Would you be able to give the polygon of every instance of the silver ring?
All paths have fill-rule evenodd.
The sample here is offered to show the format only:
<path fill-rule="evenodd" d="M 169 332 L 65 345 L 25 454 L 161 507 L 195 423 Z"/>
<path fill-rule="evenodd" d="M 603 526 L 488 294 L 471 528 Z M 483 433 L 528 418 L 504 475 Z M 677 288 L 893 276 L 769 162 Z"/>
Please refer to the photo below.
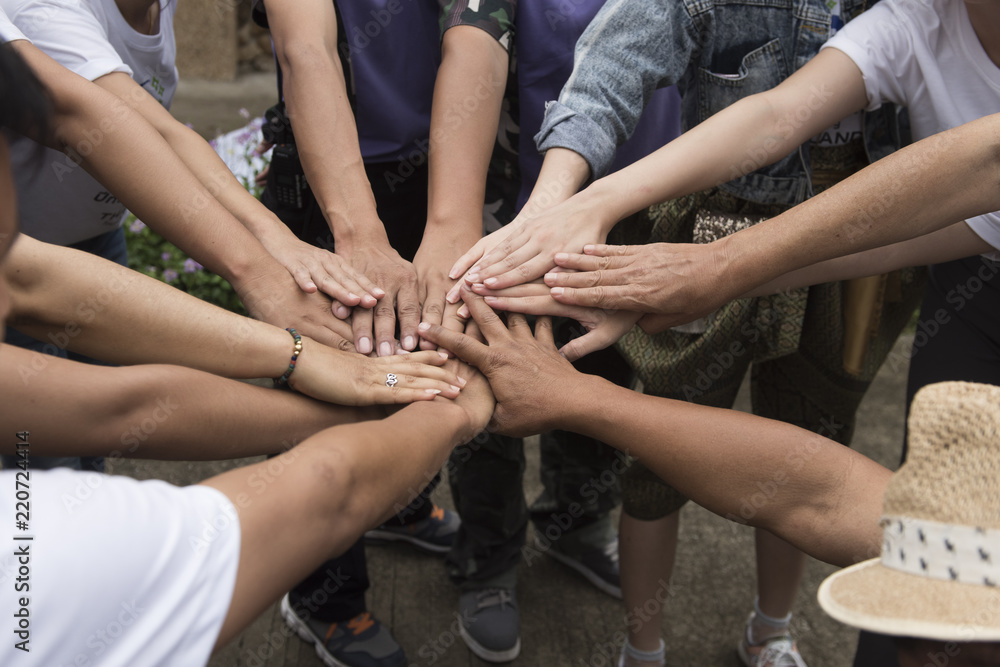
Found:
<path fill-rule="evenodd" d="M 392 388 L 397 384 L 398 380 L 396 375 L 392 373 L 387 373 L 386 383 L 385 381 L 386 386 Z"/>

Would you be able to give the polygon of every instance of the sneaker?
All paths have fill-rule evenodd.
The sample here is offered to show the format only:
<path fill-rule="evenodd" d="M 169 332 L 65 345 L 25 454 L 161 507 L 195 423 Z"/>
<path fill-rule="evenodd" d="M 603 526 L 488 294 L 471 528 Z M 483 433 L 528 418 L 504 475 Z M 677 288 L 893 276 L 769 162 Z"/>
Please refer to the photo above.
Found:
<path fill-rule="evenodd" d="M 487 662 L 506 662 L 514 660 L 520 653 L 519 616 L 514 590 L 510 588 L 488 588 L 463 592 L 459 600 L 460 635 L 473 653 Z"/>
<path fill-rule="evenodd" d="M 622 599 L 619 570 L 618 538 L 608 518 L 563 534 L 553 541 L 549 540 L 537 526 L 535 532 L 535 547 L 579 573 L 600 590 L 618 599 Z"/>
<path fill-rule="evenodd" d="M 750 629 L 754 614 L 750 614 L 743 637 L 737 646 L 737 654 L 743 665 L 747 667 L 806 667 L 806 664 L 802 658 L 792 637 L 787 634 L 769 638 L 758 644 L 751 644 Z"/>
<path fill-rule="evenodd" d="M 303 641 L 314 644 L 318 656 L 328 667 L 406 667 L 407 660 L 403 650 L 384 626 L 367 611 L 343 622 L 331 623 L 303 616 L 291 607 L 287 593 L 281 600 L 280 609 L 282 616 L 289 627 L 293 629 Z"/>
<path fill-rule="evenodd" d="M 407 542 L 425 551 L 437 554 L 443 554 L 449 551 L 454 541 L 461 522 L 458 514 L 435 505 L 430 515 L 426 518 L 408 525 L 400 526 L 384 524 L 366 532 L 365 540 L 374 543 L 381 542 L 402 541 Z"/>

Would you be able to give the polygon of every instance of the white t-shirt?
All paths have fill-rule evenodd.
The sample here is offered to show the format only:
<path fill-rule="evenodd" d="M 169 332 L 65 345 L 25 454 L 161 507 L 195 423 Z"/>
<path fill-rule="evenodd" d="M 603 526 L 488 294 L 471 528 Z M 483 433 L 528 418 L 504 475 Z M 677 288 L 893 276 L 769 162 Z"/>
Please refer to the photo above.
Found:
<path fill-rule="evenodd" d="M 989 58 L 973 29 L 963 0 L 883 0 L 840 30 L 823 48 L 834 47 L 848 55 L 860 69 L 864 77 L 870 111 L 888 102 L 907 106 L 915 141 L 1000 111 L 1000 69 Z M 1000 211 L 966 220 L 970 227 L 982 238 L 1000 250 Z"/>
<path fill-rule="evenodd" d="M 113 0 L 0 0 L 0 6 L 34 45 L 64 66 L 91 81 L 114 71 L 128 74 L 167 109 L 177 88 L 176 52 L 173 29 L 174 2 L 162 2 L 157 35 L 138 34 L 125 21 Z M 22 232 L 49 243 L 69 245 L 121 227 L 126 207 L 65 154 L 46 148 L 41 155 L 35 143 L 20 138 L 11 147 L 11 159 L 19 199 Z M 75 147 L 81 155 L 95 149 L 105 130 L 95 127 L 92 140 Z"/>
<path fill-rule="evenodd" d="M 207 664 L 231 602 L 240 556 L 240 527 L 235 507 L 222 492 L 205 486 L 177 487 L 159 480 L 139 481 L 125 477 L 67 470 L 33 471 L 25 484 L 24 473 L 16 469 L 0 471 L 0 522 L 5 528 L 5 545 L 0 551 L 0 617 L 5 618 L 4 638 L 0 645 L 0 665 L 33 665 L 49 667 L 92 666 L 190 667 Z M 29 497 L 27 518 L 17 503 L 17 492 Z M 26 639 L 27 654 L 15 646 Z M 27 530 L 20 530 L 16 521 L 26 521 Z"/>
<path fill-rule="evenodd" d="M 27 38 L 14 25 L 9 19 L 1 7 L 0 10 L 0 42 L 9 42 L 17 40 L 22 40 Z"/>

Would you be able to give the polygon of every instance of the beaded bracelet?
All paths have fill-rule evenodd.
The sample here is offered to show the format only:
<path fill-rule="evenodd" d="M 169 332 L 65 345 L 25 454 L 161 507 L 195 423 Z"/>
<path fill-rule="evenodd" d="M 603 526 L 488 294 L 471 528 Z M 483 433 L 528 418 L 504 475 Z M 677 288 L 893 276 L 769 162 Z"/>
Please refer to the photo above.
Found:
<path fill-rule="evenodd" d="M 293 351 L 289 365 L 287 369 L 281 377 L 274 379 L 274 384 L 277 388 L 286 386 L 290 377 L 295 369 L 297 360 L 302 350 L 302 344 L 301 337 L 294 328 L 285 328 L 290 333 L 294 340 L 294 346 Z"/>

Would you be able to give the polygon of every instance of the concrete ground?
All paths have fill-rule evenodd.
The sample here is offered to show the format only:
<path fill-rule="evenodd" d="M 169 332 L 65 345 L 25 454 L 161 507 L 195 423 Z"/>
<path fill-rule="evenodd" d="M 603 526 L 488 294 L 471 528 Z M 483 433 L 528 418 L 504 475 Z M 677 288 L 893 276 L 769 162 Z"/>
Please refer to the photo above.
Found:
<path fill-rule="evenodd" d="M 682 512 L 682 535 L 662 629 L 668 648 L 668 665 L 698 667 L 737 664 L 734 650 L 755 593 L 753 532 L 690 504 Z M 522 655 L 512 664 L 530 667 L 600 667 L 614 664 L 623 636 L 625 611 L 620 602 L 603 594 L 551 558 L 544 556 L 520 564 L 518 595 L 521 613 Z M 407 653 L 411 665 L 453 667 L 485 664 L 470 653 L 456 632 L 457 589 L 447 581 L 441 560 L 402 546 L 372 546 L 367 550 L 372 586 L 368 595 L 369 609 L 390 628 Z M 904 391 L 910 338 L 901 339 L 864 400 L 859 415 L 855 448 L 888 466 L 896 467 L 902 435 Z M 176 116 L 209 137 L 244 123 L 237 110 L 244 107 L 257 116 L 274 101 L 273 79 L 267 74 L 227 84 L 182 81 L 173 110 Z M 810 560 L 795 606 L 794 628 L 802 652 L 810 667 L 848 667 L 854 650 L 857 634 L 826 617 L 815 602 L 816 587 L 835 568 Z M 212 667 L 321 666 L 312 648 L 290 635 L 274 606 L 211 660 Z M 117 462 L 113 472 L 142 478 L 159 477 L 180 484 L 192 483 L 248 461 L 217 463 L 165 462 Z M 529 466 L 524 478 L 528 502 L 539 494 L 537 441 L 528 443 Z M 452 507 L 446 484 L 440 485 L 434 498 L 439 505 Z M 737 406 L 747 409 L 746 387 Z M 642 618 L 647 612 L 632 609 L 631 618 Z M 651 610 L 658 603 L 652 598 L 646 606 Z"/>

